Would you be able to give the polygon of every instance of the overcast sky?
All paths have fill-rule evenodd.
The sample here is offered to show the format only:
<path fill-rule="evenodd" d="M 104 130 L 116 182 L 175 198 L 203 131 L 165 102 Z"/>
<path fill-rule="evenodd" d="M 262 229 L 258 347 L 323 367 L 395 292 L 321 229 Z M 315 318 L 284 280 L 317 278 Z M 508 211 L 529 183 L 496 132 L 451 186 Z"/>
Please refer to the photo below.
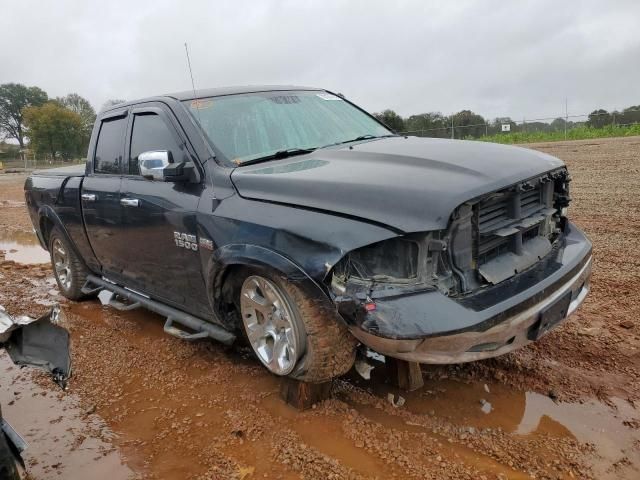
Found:
<path fill-rule="evenodd" d="M 229 1 L 57 1 L 0 0 L 0 83 L 15 82 L 39 86 L 53 97 L 75 92 L 89 99 L 97 110 L 109 98 L 127 99 L 191 89 L 183 43 L 189 43 L 196 87 L 259 84 L 289 84 L 319 86 L 342 93 L 369 111 L 391 108 L 403 115 L 433 111 L 449 113 L 468 108 L 487 117 L 510 116 L 518 120 L 561 115 L 568 96 L 569 113 L 584 113 L 599 107 L 611 109 L 640 104 L 640 1 L 442 1 Z"/>

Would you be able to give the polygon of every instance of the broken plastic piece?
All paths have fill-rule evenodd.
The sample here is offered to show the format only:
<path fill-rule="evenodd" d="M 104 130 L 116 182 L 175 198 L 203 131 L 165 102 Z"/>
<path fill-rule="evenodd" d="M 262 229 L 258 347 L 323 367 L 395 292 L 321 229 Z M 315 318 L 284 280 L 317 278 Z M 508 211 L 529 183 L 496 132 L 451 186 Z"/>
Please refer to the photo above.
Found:
<path fill-rule="evenodd" d="M 68 331 L 62 327 L 58 325 L 60 313 L 59 305 L 55 305 L 50 312 L 36 319 L 24 316 L 15 318 L 10 317 L 2 307 L 0 311 L 0 345 L 4 346 L 12 361 L 17 365 L 27 365 L 40 368 L 50 372 L 55 383 L 65 390 L 67 381 L 71 374 L 71 361 L 69 349 L 70 344 Z"/>

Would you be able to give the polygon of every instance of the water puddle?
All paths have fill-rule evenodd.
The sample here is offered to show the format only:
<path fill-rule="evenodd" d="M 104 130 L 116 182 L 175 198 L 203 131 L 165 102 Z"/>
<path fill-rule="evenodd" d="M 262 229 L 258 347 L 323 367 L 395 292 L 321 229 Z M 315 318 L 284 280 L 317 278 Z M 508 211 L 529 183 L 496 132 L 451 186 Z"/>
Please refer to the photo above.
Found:
<path fill-rule="evenodd" d="M 30 370 L 14 366 L 4 352 L 0 350 L 0 400 L 3 415 L 28 443 L 28 450 L 23 454 L 30 477 L 34 480 L 61 478 L 68 480 L 123 480 L 131 478 L 133 472 L 122 463 L 122 458 L 110 443 L 113 435 L 97 417 L 82 411 L 76 398 L 60 390 L 53 390 L 42 388 L 32 381 Z"/>
<path fill-rule="evenodd" d="M 427 381 L 422 389 L 414 392 L 401 392 L 384 382 L 383 367 L 379 372 L 369 381 L 353 378 L 353 382 L 370 391 L 377 397 L 386 399 L 388 394 L 402 395 L 406 401 L 403 408 L 412 413 L 445 420 L 454 425 L 476 429 L 498 429 L 525 438 L 530 436 L 543 435 L 560 438 L 570 438 L 595 447 L 596 458 L 590 463 L 597 478 L 628 479 L 640 478 L 640 411 L 627 401 L 614 397 L 606 404 L 591 399 L 578 403 L 557 402 L 547 396 L 534 392 L 522 392 L 511 390 L 501 384 L 465 383 L 449 380 Z M 381 409 L 359 406 L 358 410 L 380 422 L 385 422 L 390 427 L 408 431 L 420 431 L 423 427 L 409 424 L 401 417 L 385 414 Z"/>
<path fill-rule="evenodd" d="M 0 250 L 4 251 L 6 260 L 10 260 L 20 264 L 35 264 L 50 263 L 50 258 L 49 253 L 41 247 L 35 233 L 23 232 L 13 232 L 9 234 L 4 232 L 0 232 Z"/>
<path fill-rule="evenodd" d="M 526 467 L 532 465 L 553 476 L 553 462 L 566 452 L 553 439 L 592 444 L 594 452 L 586 455 L 596 479 L 640 479 L 640 415 L 629 402 L 613 398 L 608 405 L 591 399 L 582 403 L 558 403 L 538 393 L 513 391 L 499 384 L 463 383 L 452 379 L 430 380 L 418 391 L 406 393 L 388 384 L 384 370 L 376 367 L 369 382 L 354 374 L 336 384 L 336 402 L 302 413 L 281 402 L 278 379 L 268 374 L 257 361 L 237 350 L 226 350 L 212 342 L 185 343 L 167 336 L 162 331 L 163 318 L 145 310 L 119 312 L 94 302 L 71 303 L 65 308 L 71 322 L 78 378 L 83 377 L 84 387 L 99 392 L 93 401 L 99 402 L 97 412 L 119 436 L 117 442 L 131 468 L 168 480 L 214 474 L 214 478 L 228 478 L 230 471 L 253 472 L 245 478 L 300 478 L 279 455 L 298 463 L 324 461 L 355 471 L 367 478 L 407 478 L 405 468 L 445 468 L 463 464 L 491 478 L 529 478 Z M 53 421 L 62 415 L 66 419 L 73 407 L 63 410 L 35 402 L 59 401 L 57 394 L 33 395 L 28 385 L 3 385 L 0 394 L 3 407 L 11 399 L 14 391 L 21 391 L 20 399 L 4 411 L 35 445 L 43 438 L 45 442 L 29 455 L 44 456 L 35 479 L 48 478 L 43 466 L 57 463 L 45 455 L 60 455 L 59 445 L 73 444 L 66 440 L 51 448 Z M 115 451 L 88 463 L 95 478 L 105 465 L 115 469 L 110 480 L 119 480 L 120 456 Z M 103 347 L 109 341 L 109 362 L 92 354 Z M 403 466 L 388 459 L 399 452 L 410 460 Z M 43 416 L 42 409 L 48 415 L 33 427 L 32 411 Z M 391 394 L 396 402 L 403 396 L 403 406 L 392 407 L 387 396 Z M 82 428 L 82 420 L 74 420 L 71 413 L 71 430 Z M 100 371 L 100 378 L 87 377 L 87 369 Z M 87 459 L 75 450 L 80 468 Z M 287 442 L 289 447 L 277 450 L 277 442 Z M 498 437 L 487 436 L 486 431 L 501 431 Z M 6 366 L 0 359 L 0 373 L 4 378 Z M 295 437 L 270 435 L 288 431 Z M 374 440 L 374 447 L 362 443 L 368 439 Z M 336 470 L 338 479 L 346 470 Z"/>

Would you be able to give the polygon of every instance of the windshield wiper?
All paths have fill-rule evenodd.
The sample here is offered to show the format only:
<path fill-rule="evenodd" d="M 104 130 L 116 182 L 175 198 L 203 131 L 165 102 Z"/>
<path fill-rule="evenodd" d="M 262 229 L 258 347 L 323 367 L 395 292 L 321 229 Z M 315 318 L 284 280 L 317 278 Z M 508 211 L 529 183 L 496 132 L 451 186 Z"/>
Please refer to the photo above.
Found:
<path fill-rule="evenodd" d="M 244 161 L 238 162 L 238 166 L 250 165 L 276 159 L 281 159 L 294 156 L 310 153 L 318 149 L 314 147 L 312 148 L 292 148 L 280 150 L 272 154 Z"/>
<path fill-rule="evenodd" d="M 386 138 L 393 137 L 397 137 L 401 135 L 394 134 L 384 135 L 378 136 L 370 134 L 365 134 L 352 139 L 347 140 L 326 145 L 321 148 L 324 148 L 332 146 L 345 144 L 353 142 L 374 139 Z"/>

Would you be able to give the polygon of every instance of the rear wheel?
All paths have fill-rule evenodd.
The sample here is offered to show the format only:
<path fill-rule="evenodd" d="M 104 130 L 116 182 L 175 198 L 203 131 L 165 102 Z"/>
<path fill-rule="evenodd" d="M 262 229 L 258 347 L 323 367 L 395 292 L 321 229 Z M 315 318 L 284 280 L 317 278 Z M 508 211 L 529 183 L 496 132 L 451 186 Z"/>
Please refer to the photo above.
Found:
<path fill-rule="evenodd" d="M 287 375 L 302 381 L 320 383 L 345 373 L 351 368 L 355 359 L 356 340 L 340 322 L 335 313 L 322 310 L 297 287 L 275 276 L 263 272 L 247 276 L 240 289 L 240 308 L 243 326 L 248 340 L 256 355 L 266 368 L 276 375 Z"/>
<path fill-rule="evenodd" d="M 73 300 L 80 300 L 87 297 L 81 292 L 89 272 L 83 263 L 77 256 L 67 240 L 58 227 L 54 227 L 49 238 L 49 250 L 55 278 L 61 293 L 67 298 Z"/>

